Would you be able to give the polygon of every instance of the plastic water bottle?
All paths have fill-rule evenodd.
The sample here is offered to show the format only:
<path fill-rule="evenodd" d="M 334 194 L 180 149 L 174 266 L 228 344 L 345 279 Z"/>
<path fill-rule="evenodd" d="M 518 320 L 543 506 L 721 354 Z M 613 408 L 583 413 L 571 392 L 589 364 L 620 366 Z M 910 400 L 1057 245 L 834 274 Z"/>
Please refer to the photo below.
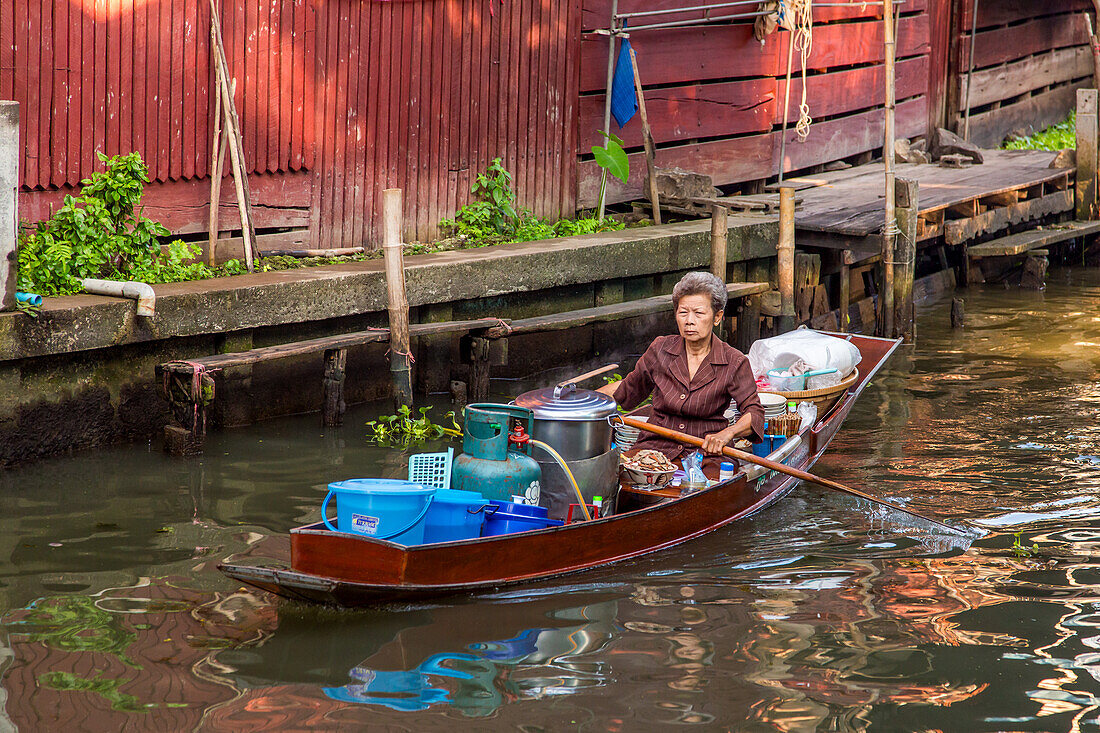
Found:
<path fill-rule="evenodd" d="M 593 515 L 593 519 L 601 517 L 602 512 L 603 496 L 594 496 L 592 501 L 595 508 L 595 511 Z"/>

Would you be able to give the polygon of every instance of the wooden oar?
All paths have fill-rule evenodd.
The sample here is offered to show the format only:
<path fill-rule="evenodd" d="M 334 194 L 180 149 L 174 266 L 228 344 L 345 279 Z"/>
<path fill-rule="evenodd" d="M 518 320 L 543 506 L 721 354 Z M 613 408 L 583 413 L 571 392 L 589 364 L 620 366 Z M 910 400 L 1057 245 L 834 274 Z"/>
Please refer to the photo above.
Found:
<path fill-rule="evenodd" d="M 758 465 L 801 480 L 817 484 L 836 491 L 843 492 L 915 517 L 947 530 L 967 536 L 972 534 L 964 529 L 950 525 L 899 505 L 881 499 L 834 481 L 816 476 L 807 472 L 727 446 L 723 450 L 724 455 Z M 702 448 L 705 441 L 697 437 L 674 430 L 654 425 L 626 416 L 621 416 L 623 423 L 634 428 L 647 431 L 665 438 Z"/>

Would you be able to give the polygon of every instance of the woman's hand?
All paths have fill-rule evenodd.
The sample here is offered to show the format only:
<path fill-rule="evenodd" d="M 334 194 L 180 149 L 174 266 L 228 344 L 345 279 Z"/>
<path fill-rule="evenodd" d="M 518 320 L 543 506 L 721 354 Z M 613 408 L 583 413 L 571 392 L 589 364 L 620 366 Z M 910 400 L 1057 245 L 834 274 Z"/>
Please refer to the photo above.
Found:
<path fill-rule="evenodd" d="M 721 455 L 723 450 L 734 437 L 733 431 L 728 429 L 716 433 L 708 434 L 704 437 L 703 448 L 706 454 L 715 455 Z"/>

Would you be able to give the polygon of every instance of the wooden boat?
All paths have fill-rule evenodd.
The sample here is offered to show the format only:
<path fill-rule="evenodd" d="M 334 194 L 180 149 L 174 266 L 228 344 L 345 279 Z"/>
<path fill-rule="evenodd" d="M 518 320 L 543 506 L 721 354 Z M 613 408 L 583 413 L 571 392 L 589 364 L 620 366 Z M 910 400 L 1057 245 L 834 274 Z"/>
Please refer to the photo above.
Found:
<path fill-rule="evenodd" d="M 287 598 L 350 607 L 482 591 L 567 575 L 660 551 L 701 536 L 764 509 L 791 491 L 798 480 L 751 465 L 728 480 L 683 498 L 673 491 L 653 492 L 650 506 L 585 522 L 520 533 L 409 547 L 352 533 L 331 532 L 320 522 L 291 530 L 291 568 L 225 564 L 218 566 L 229 577 Z M 858 379 L 816 425 L 787 440 L 770 458 L 805 471 L 821 456 L 842 425 L 858 397 L 901 341 L 855 335 L 833 334 L 850 339 L 862 353 Z"/>

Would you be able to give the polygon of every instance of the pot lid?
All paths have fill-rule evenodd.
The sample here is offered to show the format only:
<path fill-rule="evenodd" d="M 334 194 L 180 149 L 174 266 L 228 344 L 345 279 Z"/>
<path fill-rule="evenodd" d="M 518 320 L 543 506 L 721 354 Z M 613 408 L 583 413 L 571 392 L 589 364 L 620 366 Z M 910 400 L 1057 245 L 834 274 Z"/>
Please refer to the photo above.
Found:
<path fill-rule="evenodd" d="M 515 399 L 514 404 L 531 409 L 536 419 L 581 421 L 592 420 L 604 420 L 617 412 L 617 403 L 612 397 L 593 390 L 577 389 L 575 385 L 571 384 L 562 387 L 552 387 L 526 392 Z"/>

